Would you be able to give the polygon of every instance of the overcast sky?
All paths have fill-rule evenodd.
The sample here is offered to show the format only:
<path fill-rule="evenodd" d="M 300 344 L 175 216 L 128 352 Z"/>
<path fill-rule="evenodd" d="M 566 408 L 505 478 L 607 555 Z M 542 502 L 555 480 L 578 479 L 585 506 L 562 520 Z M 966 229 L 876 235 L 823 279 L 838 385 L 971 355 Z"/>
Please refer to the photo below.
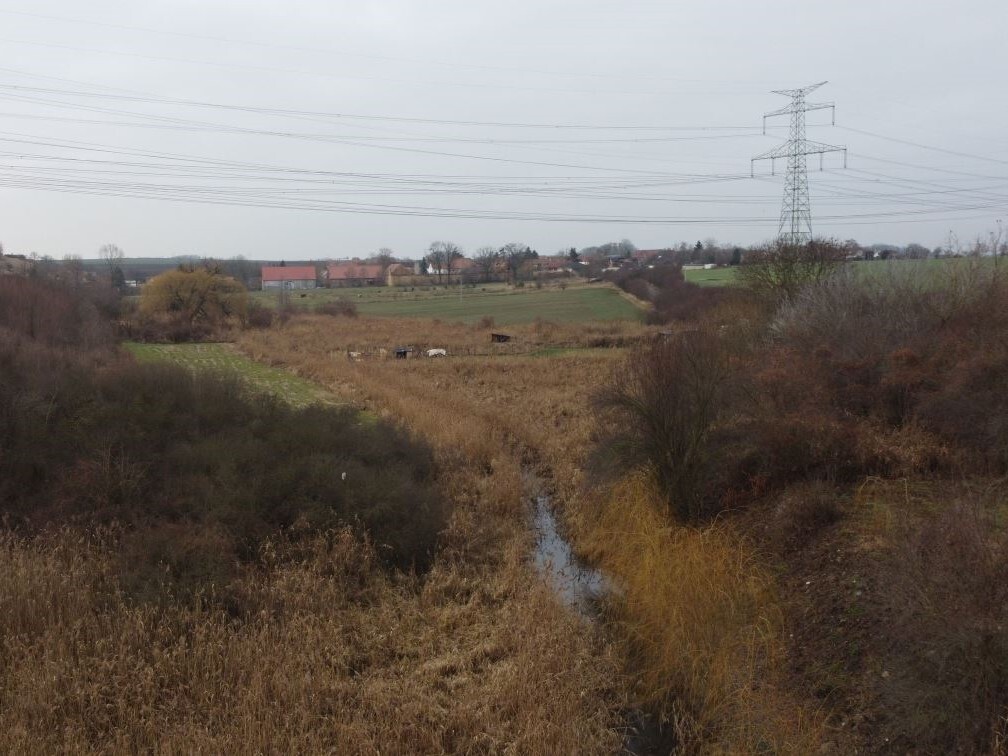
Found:
<path fill-rule="evenodd" d="M 814 233 L 873 242 L 944 244 L 952 231 L 964 245 L 1008 218 L 1008 106 L 1003 85 L 1008 68 L 1008 2 L 992 1 L 781 2 L 391 1 L 318 2 L 42 0 L 0 3 L 0 238 L 7 251 L 94 257 L 100 244 L 115 242 L 130 256 L 198 255 L 288 259 L 366 256 L 386 246 L 402 256 L 417 256 L 435 239 L 451 239 L 467 249 L 521 240 L 543 253 L 628 238 L 644 249 L 709 238 L 746 245 L 776 236 L 785 165 L 757 164 L 757 179 L 749 178 L 750 158 L 787 139 L 786 119 L 772 119 L 766 136 L 760 132 L 762 114 L 788 103 L 773 91 L 829 80 L 810 100 L 836 102 L 836 127 L 827 110 L 808 113 L 808 139 L 848 147 L 847 169 L 840 154 L 808 158 Z"/>

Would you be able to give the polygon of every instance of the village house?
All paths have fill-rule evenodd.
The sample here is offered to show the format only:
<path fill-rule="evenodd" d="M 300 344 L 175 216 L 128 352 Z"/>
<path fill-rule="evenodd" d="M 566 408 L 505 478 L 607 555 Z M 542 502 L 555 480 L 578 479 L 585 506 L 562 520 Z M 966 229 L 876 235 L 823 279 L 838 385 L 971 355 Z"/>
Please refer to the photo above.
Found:
<path fill-rule="evenodd" d="M 317 287 L 317 278 L 315 266 L 262 266 L 261 271 L 262 290 L 275 289 L 313 289 Z"/>
<path fill-rule="evenodd" d="M 396 263 L 390 266 L 386 272 L 386 285 L 391 286 L 421 286 L 458 285 L 464 280 L 469 280 L 479 274 L 473 262 L 465 258 L 459 258 L 454 261 L 450 276 L 445 270 L 439 275 L 435 269 L 431 268 L 425 273 L 421 272 L 420 263 Z M 456 263 L 461 263 L 461 267 L 455 267 Z"/>
<path fill-rule="evenodd" d="M 523 265 L 524 269 L 529 273 L 536 277 L 558 276 L 569 273 L 570 261 L 567 257 L 539 257 L 527 260 Z"/>
<path fill-rule="evenodd" d="M 641 265 L 646 265 L 654 263 L 662 254 L 669 250 L 655 249 L 651 249 L 649 250 L 636 250 L 631 254 L 631 258 L 637 263 Z"/>
<path fill-rule="evenodd" d="M 457 284 L 463 281 L 471 281 L 478 277 L 478 272 L 477 267 L 474 261 L 468 258 L 462 257 L 457 257 L 452 259 L 450 272 L 446 266 L 440 269 L 431 263 L 426 275 L 432 276 L 436 283 L 450 284 Z"/>
<path fill-rule="evenodd" d="M 373 286 L 385 284 L 382 265 L 356 262 L 339 262 L 337 263 L 329 263 L 326 268 L 326 284 L 329 288 Z"/>
<path fill-rule="evenodd" d="M 426 286 L 431 285 L 432 279 L 428 276 L 420 273 L 419 264 L 397 263 L 390 265 L 386 272 L 386 284 L 391 287 L 394 286 Z"/>

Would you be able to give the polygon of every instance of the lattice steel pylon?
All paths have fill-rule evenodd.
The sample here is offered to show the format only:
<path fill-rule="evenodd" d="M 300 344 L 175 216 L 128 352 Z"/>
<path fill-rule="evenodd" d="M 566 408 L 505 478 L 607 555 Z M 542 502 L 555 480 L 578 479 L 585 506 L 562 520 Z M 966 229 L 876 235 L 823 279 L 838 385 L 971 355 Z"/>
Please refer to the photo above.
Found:
<path fill-rule="evenodd" d="M 787 157 L 787 172 L 778 234 L 782 242 L 798 246 L 808 242 L 812 239 L 811 214 L 808 185 L 806 156 L 819 154 L 822 169 L 822 156 L 829 152 L 842 152 L 846 168 L 847 147 L 835 146 L 807 140 L 805 129 L 805 113 L 812 110 L 831 109 L 835 125 L 835 103 L 808 103 L 805 98 L 807 94 L 827 83 L 825 81 L 798 89 L 786 90 L 776 90 L 772 93 L 792 98 L 790 105 L 763 115 L 763 133 L 766 134 L 766 118 L 790 114 L 790 134 L 787 142 L 751 159 L 751 176 L 755 175 L 754 165 L 756 161 L 769 159 L 771 163 L 771 173 L 775 174 L 775 159 Z"/>

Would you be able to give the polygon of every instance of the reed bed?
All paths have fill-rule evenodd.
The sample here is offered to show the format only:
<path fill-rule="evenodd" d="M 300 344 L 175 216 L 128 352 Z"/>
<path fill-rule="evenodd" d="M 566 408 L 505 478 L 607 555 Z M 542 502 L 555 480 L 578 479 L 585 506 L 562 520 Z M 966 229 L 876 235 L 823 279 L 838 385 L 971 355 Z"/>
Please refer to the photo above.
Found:
<path fill-rule="evenodd" d="M 587 349 L 557 352 L 552 356 L 473 356 L 409 360 L 349 360 L 334 347 L 354 337 L 333 332 L 317 319 L 305 319 L 278 330 L 246 334 L 239 346 L 254 358 L 281 365 L 392 416 L 430 440 L 447 455 L 493 472 L 503 463 L 513 472 L 522 464 L 535 467 L 553 491 L 577 550 L 614 578 L 617 588 L 607 603 L 604 624 L 621 659 L 622 694 L 665 721 L 668 741 L 691 751 L 742 752 L 765 747 L 779 753 L 805 753 L 822 743 L 821 717 L 782 692 L 783 682 L 769 673 L 782 657 L 780 612 L 771 577 L 747 542 L 723 526 L 697 530 L 670 526 L 643 479 L 629 478 L 610 491 L 595 486 L 589 458 L 597 438 L 592 396 L 610 377 L 622 349 Z M 421 326 L 404 320 L 398 324 L 404 334 Z M 456 345 L 445 332 L 441 343 L 451 354 Z M 455 332 L 463 343 L 469 334 Z M 492 485 L 493 474 L 482 479 Z"/>
<path fill-rule="evenodd" d="M 585 634 L 583 626 L 515 566 L 477 573 L 453 563 L 436 567 L 422 586 L 383 578 L 366 546 L 346 532 L 319 541 L 303 561 L 247 575 L 240 587 L 251 613 L 243 621 L 198 604 L 157 607 L 127 602 L 110 581 L 112 557 L 102 540 L 66 531 L 38 541 L 0 536 L 0 750 L 10 753 L 141 751 L 158 752 L 260 752 L 421 753 L 461 752 L 612 753 L 620 743 L 611 711 L 613 664 Z"/>

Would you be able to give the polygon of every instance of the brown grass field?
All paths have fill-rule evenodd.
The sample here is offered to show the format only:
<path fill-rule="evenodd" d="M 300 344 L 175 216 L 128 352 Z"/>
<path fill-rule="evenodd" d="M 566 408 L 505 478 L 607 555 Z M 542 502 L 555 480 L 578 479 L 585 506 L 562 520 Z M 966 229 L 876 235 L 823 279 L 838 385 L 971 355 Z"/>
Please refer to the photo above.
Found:
<path fill-rule="evenodd" d="M 611 753 L 620 750 L 628 698 L 617 650 L 601 631 L 568 612 L 529 564 L 533 538 L 527 527 L 528 495 L 516 443 L 505 429 L 474 423 L 475 398 L 453 394 L 420 372 L 409 382 L 382 382 L 397 370 L 463 368 L 456 381 L 473 372 L 456 360 L 350 363 L 342 350 L 348 344 L 376 338 L 389 326 L 321 317 L 250 336 L 240 345 L 250 354 L 280 364 L 287 357 L 290 369 L 339 394 L 402 420 L 433 441 L 439 472 L 438 486 L 453 507 L 433 569 L 419 577 L 378 568 L 373 545 L 362 543 L 347 531 L 329 534 L 295 550 L 279 537 L 265 543 L 257 561 L 226 587 L 241 614 L 234 616 L 210 593 L 204 601 L 146 604 L 124 595 L 116 579 L 118 531 L 66 529 L 28 538 L 6 533 L 0 541 L 0 750 L 11 753 L 142 751 L 162 752 L 519 753 Z M 524 364 L 549 365 L 548 358 L 506 356 L 516 372 Z M 600 339 L 626 338 L 623 326 L 599 326 Z M 360 382 L 370 369 L 387 371 Z M 466 409 L 446 414 L 445 405 Z"/>
<path fill-rule="evenodd" d="M 8 306 L 0 315 L 15 323 L 29 311 L 49 318 L 0 335 L 0 426 L 15 440 L 0 460 L 5 526 L 0 533 L 0 752 L 616 753 L 1005 753 L 1008 742 L 1008 552 L 1007 437 L 1008 282 L 979 264 L 945 279 L 897 271 L 890 278 L 842 275 L 785 302 L 732 294 L 702 302 L 702 317 L 659 329 L 635 321 L 506 325 L 289 312 L 259 327 L 234 332 L 234 345 L 139 349 L 140 354 L 209 357 L 226 350 L 231 367 L 289 381 L 333 400 L 297 411 L 250 397 L 265 386 L 133 362 L 98 319 L 82 320 L 74 308 Z M 573 613 L 536 568 L 532 497 L 548 492 L 564 533 L 582 559 L 606 574 L 609 590 L 585 617 Z M 275 500 L 234 491 L 258 469 L 256 493 L 286 472 Z M 417 558 L 395 562 L 403 527 L 417 539 Z M 165 436 L 176 441 L 162 460 L 149 440 Z M 320 510 L 348 513 L 338 520 L 313 520 Z M 58 291 L 29 281 L 40 293 L 59 303 Z M 149 469 L 163 487 L 142 488 Z M 101 441 L 114 431 L 132 447 Z M 335 470 L 354 470 L 344 485 Z"/>
<path fill-rule="evenodd" d="M 399 419 L 466 468 L 493 472 L 479 476 L 480 485 L 494 484 L 502 464 L 514 471 L 524 464 L 534 467 L 555 493 L 577 545 L 621 585 L 622 595 L 609 601 L 605 611 L 619 640 L 609 653 L 619 659 L 629 698 L 642 708 L 670 718 L 674 738 L 716 752 L 744 752 L 760 742 L 781 753 L 804 753 L 821 742 L 821 720 L 811 708 L 788 698 L 774 672 L 782 650 L 780 614 L 771 579 L 743 538 L 725 525 L 695 529 L 668 525 L 655 515 L 647 485 L 633 480 L 610 495 L 588 496 L 586 469 L 596 427 L 590 396 L 608 379 L 622 348 L 587 348 L 595 342 L 630 344 L 648 334 L 644 326 L 600 325 L 581 330 L 542 325 L 515 332 L 516 344 L 503 345 L 526 354 L 492 355 L 486 332 L 463 326 L 417 321 L 334 321 L 321 318 L 302 318 L 281 329 L 247 333 L 238 344 L 250 357 L 289 369 L 375 411 Z M 382 357 L 348 360 L 347 348 L 395 341 L 444 346 L 452 357 L 398 360 Z M 508 527 L 522 529 L 522 512 L 514 509 Z"/>

